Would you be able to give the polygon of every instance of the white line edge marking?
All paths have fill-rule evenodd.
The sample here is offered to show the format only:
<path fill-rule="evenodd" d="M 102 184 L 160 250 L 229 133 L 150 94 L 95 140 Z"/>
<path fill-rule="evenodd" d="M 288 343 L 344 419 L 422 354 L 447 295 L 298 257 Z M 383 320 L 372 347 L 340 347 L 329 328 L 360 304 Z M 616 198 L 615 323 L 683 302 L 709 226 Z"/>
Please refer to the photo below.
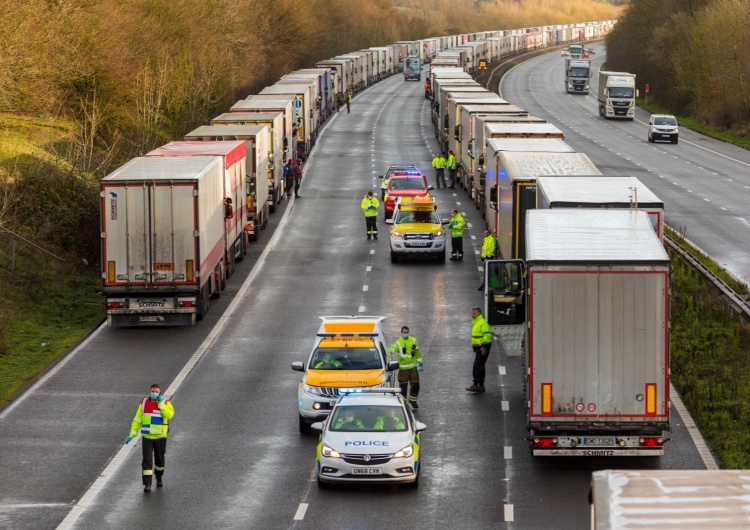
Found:
<path fill-rule="evenodd" d="M 294 517 L 294 520 L 303 520 L 307 509 L 308 507 L 308 503 L 300 503 Z"/>
<path fill-rule="evenodd" d="M 684 425 L 687 429 L 689 434 L 705 465 L 708 470 L 718 470 L 719 468 L 709 448 L 698 430 L 692 417 L 686 408 L 673 385 L 670 382 L 670 401 L 682 419 Z"/>
<path fill-rule="evenodd" d="M 285 211 L 281 220 L 268 245 L 261 254 L 252 270 L 225 311 L 200 345 L 164 393 L 164 397 L 172 397 L 189 374 L 209 348 L 231 318 L 243 299 L 254 279 L 263 268 L 267 256 L 274 247 L 293 208 L 291 205 Z M 63 520 L 58 526 L 58 530 L 66 530 L 72 527 L 99 493 L 104 488 L 133 448 L 140 440 L 139 434 L 134 441 L 127 445 L 122 446 L 92 485 L 82 496 Z M 44 378 L 40 382 L 53 373 L 75 354 L 74 352 Z M 294 202 L 292 197 L 290 204 Z M 81 346 L 86 345 L 87 340 Z M 312 153 L 308 158 L 312 158 Z"/>

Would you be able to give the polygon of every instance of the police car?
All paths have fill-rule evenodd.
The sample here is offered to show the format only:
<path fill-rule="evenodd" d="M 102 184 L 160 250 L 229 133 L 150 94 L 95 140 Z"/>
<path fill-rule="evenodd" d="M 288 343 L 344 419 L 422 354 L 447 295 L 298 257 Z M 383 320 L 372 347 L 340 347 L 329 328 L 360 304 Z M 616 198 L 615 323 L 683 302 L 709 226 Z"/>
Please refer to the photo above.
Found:
<path fill-rule="evenodd" d="M 354 389 L 340 397 L 328 419 L 324 422 L 313 423 L 312 428 L 321 432 L 317 453 L 318 487 L 324 487 L 332 483 L 405 483 L 417 488 L 420 474 L 420 434 L 427 426 L 416 420 L 402 398 L 398 388 L 371 388 L 367 389 Z"/>
<path fill-rule="evenodd" d="M 391 361 L 382 325 L 386 317 L 382 316 L 324 316 L 317 333 L 312 351 L 307 362 L 292 362 L 292 370 L 305 373 L 298 389 L 299 431 L 302 435 L 311 433 L 310 424 L 327 418 L 340 395 L 342 389 L 369 387 L 395 386 L 395 375 L 398 368 L 398 361 Z"/>
<path fill-rule="evenodd" d="M 390 233 L 390 251 L 392 263 L 397 263 L 401 257 L 435 257 L 440 263 L 445 263 L 446 247 L 446 233 L 443 226 L 450 222 L 446 219 L 442 219 L 433 198 L 429 195 L 422 197 L 400 197 L 397 201 L 392 218 L 385 221 L 391 226 Z"/>

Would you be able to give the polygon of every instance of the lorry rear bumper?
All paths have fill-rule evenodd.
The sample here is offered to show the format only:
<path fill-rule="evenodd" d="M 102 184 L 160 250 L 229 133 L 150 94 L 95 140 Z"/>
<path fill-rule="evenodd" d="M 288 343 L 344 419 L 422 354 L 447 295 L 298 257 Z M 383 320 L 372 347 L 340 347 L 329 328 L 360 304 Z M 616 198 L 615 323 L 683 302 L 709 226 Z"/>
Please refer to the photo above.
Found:
<path fill-rule="evenodd" d="M 532 456 L 565 456 L 592 457 L 635 456 L 664 456 L 664 449 L 662 447 L 657 449 L 635 448 L 595 448 L 582 448 L 568 449 L 564 448 L 548 449 L 532 449 Z"/>
<path fill-rule="evenodd" d="M 186 309 L 178 309 L 166 312 L 153 313 L 133 312 L 125 312 L 114 310 L 107 311 L 107 318 L 108 326 L 113 327 L 142 327 L 147 326 L 151 327 L 170 326 L 190 326 L 195 324 L 196 320 L 196 312 L 195 308 L 190 308 Z"/>

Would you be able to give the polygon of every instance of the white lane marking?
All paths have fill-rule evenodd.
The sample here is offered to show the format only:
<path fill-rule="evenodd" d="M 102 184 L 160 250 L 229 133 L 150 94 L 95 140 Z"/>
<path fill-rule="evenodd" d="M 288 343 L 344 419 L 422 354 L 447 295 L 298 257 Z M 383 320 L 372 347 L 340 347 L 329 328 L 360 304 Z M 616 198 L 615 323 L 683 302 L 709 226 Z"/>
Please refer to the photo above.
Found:
<path fill-rule="evenodd" d="M 501 410 L 504 411 L 509 411 L 509 401 L 501 401 Z"/>
<path fill-rule="evenodd" d="M 374 255 L 375 251 L 373 248 L 371 251 L 370 249 L 370 254 L 373 255 Z"/>
<path fill-rule="evenodd" d="M 460 201 L 456 201 L 456 205 L 459 206 L 461 205 L 461 202 Z M 456 195 L 455 193 L 454 196 Z"/>
<path fill-rule="evenodd" d="M 308 507 L 308 503 L 300 503 L 300 504 L 295 514 L 294 519 L 295 520 L 303 520 L 307 509 Z"/>
<path fill-rule="evenodd" d="M 670 382 L 670 400 L 675 409 L 681 417 L 683 424 L 688 431 L 705 465 L 707 470 L 715 470 L 719 468 L 711 452 L 699 431 L 693 419 L 681 400 L 674 386 Z"/>
<path fill-rule="evenodd" d="M 476 240 L 476 236 L 472 235 L 470 236 L 472 240 Z"/>
<path fill-rule="evenodd" d="M 366 268 L 366 272 L 371 272 L 372 270 L 372 266 L 367 266 Z"/>
<path fill-rule="evenodd" d="M 504 521 L 507 522 L 513 522 L 514 520 L 513 505 L 511 504 L 506 504 L 504 507 Z"/>
<path fill-rule="evenodd" d="M 512 447 L 510 446 L 505 446 L 504 449 L 504 459 L 509 460 L 507 459 L 512 459 Z"/>
<path fill-rule="evenodd" d="M 225 311 L 200 345 L 164 393 L 165 398 L 172 398 L 188 375 L 207 351 L 226 325 L 232 318 L 238 307 L 247 303 L 244 298 L 252 283 L 256 277 L 264 267 L 268 255 L 274 248 L 281 235 L 293 208 L 289 207 L 285 211 L 272 237 L 245 281 L 238 290 L 236 295 Z M 73 507 L 57 528 L 61 530 L 70 529 L 83 514 L 87 507 L 91 505 L 99 492 L 104 488 L 133 448 L 140 442 L 140 433 L 130 444 L 121 446 L 114 457 L 91 486 Z M 308 161 L 313 157 L 315 148 L 308 155 Z M 57 367 L 63 365 L 72 354 Z M 88 340 L 81 345 L 86 344 Z"/>
<path fill-rule="evenodd" d="M 365 310 L 365 306 L 359 306 L 358 312 L 361 313 L 363 313 Z"/>
<path fill-rule="evenodd" d="M 721 207 L 720 206 L 721 210 L 726 211 L 727 211 L 727 208 Z"/>
<path fill-rule="evenodd" d="M 367 285 L 363 285 L 363 289 L 362 290 L 366 292 L 367 291 L 369 290 L 369 286 Z"/>
<path fill-rule="evenodd" d="M 498 366 L 499 374 L 500 376 L 506 375 L 506 370 L 505 366 L 500 365 Z M 480 270 L 484 270 L 482 269 L 480 268 Z"/>
<path fill-rule="evenodd" d="M 483 272 L 483 267 L 478 267 L 478 271 Z"/>
<path fill-rule="evenodd" d="M 468 228 L 472 228 L 472 224 L 471 223 L 467 223 L 466 225 Z"/>

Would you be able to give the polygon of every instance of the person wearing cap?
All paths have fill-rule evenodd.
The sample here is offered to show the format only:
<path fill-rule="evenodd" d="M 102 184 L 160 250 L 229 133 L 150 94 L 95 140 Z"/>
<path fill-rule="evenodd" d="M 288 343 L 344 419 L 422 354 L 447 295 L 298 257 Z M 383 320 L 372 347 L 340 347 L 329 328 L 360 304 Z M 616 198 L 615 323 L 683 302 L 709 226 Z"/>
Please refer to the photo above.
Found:
<path fill-rule="evenodd" d="M 361 208 L 364 214 L 366 222 L 367 237 L 368 241 L 372 238 L 376 240 L 378 239 L 378 232 L 376 224 L 377 217 L 380 204 L 379 200 L 374 196 L 372 191 L 369 190 L 361 202 Z"/>

